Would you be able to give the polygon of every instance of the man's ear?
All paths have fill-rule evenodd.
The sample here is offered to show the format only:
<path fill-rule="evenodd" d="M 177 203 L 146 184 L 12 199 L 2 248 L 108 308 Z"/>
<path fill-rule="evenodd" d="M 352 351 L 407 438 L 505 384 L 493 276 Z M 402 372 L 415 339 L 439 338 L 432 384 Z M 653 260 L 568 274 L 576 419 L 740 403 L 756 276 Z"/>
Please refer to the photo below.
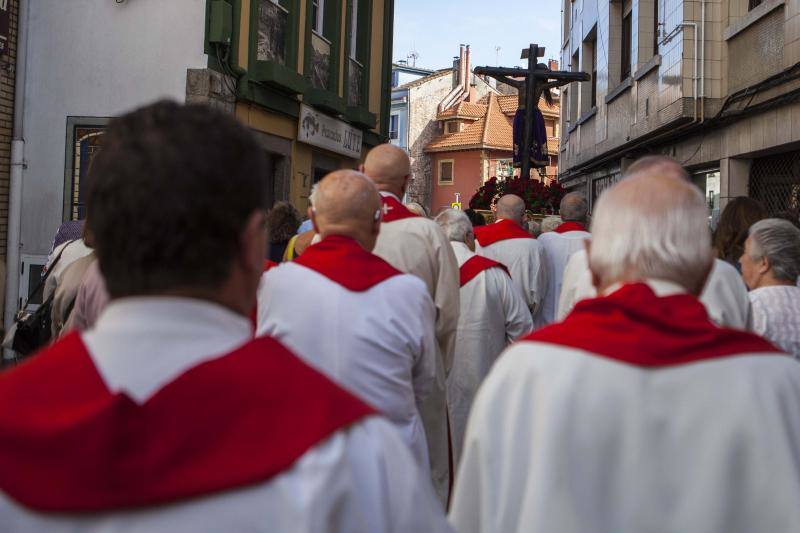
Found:
<path fill-rule="evenodd" d="M 759 274 L 764 275 L 770 271 L 771 267 L 769 260 L 766 256 L 762 256 L 758 264 L 758 270 Z"/>
<path fill-rule="evenodd" d="M 309 216 L 311 220 L 313 229 L 316 234 L 320 234 L 320 232 L 317 221 L 317 215 L 315 210 L 311 207 L 309 209 Z"/>
<path fill-rule="evenodd" d="M 584 242 L 587 260 L 587 264 L 591 274 L 592 284 L 596 291 L 600 294 L 601 290 L 601 285 L 602 281 L 598 275 L 597 275 L 592 267 L 590 259 L 591 255 L 591 239 L 586 239 Z"/>
<path fill-rule="evenodd" d="M 365 165 L 363 164 L 359 164 L 357 168 L 358 172 L 365 174 Z"/>
<path fill-rule="evenodd" d="M 241 236 L 240 260 L 244 269 L 248 271 L 262 271 L 267 247 L 266 214 L 264 210 L 255 210 L 248 218 Z"/>

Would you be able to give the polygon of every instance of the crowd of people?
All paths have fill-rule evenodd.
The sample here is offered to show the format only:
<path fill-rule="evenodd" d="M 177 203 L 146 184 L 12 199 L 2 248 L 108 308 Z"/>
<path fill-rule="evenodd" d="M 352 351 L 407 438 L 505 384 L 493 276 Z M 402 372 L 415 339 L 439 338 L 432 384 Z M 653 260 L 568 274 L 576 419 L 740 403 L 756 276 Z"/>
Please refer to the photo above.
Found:
<path fill-rule="evenodd" d="M 18 532 L 118 531 L 465 532 L 787 532 L 800 530 L 800 249 L 800 225 L 794 212 L 771 219 L 759 203 L 746 198 L 730 200 L 712 236 L 703 196 L 678 163 L 662 155 L 641 158 L 592 207 L 579 192 L 564 196 L 558 215 L 534 223 L 520 196 L 499 197 L 490 221 L 474 211 L 444 210 L 431 219 L 422 205 L 402 204 L 411 175 L 407 153 L 389 144 L 373 147 L 358 170 L 339 170 L 324 176 L 311 193 L 307 218 L 286 201 L 267 209 L 266 169 L 260 146 L 244 125 L 209 108 L 158 102 L 112 121 L 87 179 L 87 218 L 60 228 L 51 258 L 46 295 L 52 298 L 52 343 L 0 378 L 0 530 Z"/>

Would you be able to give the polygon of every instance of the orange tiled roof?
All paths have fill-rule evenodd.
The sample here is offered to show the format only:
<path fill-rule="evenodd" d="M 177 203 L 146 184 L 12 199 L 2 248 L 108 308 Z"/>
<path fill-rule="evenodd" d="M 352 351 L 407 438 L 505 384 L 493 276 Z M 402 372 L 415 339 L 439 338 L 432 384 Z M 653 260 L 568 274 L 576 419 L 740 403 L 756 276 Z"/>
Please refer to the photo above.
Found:
<path fill-rule="evenodd" d="M 478 119 L 482 117 L 486 114 L 486 104 L 475 103 L 463 101 L 458 104 L 447 109 L 437 115 L 437 120 L 458 118 L 471 119 Z"/>
<path fill-rule="evenodd" d="M 501 109 L 504 114 L 511 116 L 515 114 L 518 108 L 518 95 L 499 95 L 497 98 Z M 559 104 L 557 100 L 551 105 L 547 104 L 544 98 L 540 98 L 539 105 L 540 111 L 546 116 L 559 117 Z M 478 101 L 479 104 L 486 104 L 488 97 L 486 96 Z"/>
<path fill-rule="evenodd" d="M 479 148 L 486 148 L 513 151 L 513 129 L 510 119 L 501 111 L 496 94 L 491 94 L 487 100 L 486 111 L 483 116 L 459 132 L 441 135 L 433 140 L 425 147 L 425 151 L 430 152 L 461 150 Z"/>

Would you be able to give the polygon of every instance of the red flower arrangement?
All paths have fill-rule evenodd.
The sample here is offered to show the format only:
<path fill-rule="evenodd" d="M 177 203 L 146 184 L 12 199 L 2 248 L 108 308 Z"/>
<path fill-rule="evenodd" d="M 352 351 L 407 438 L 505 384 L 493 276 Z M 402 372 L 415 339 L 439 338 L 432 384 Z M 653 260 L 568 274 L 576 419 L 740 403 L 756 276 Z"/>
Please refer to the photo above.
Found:
<path fill-rule="evenodd" d="M 527 187 L 525 182 L 519 177 L 507 178 L 502 181 L 493 176 L 484 185 L 480 187 L 470 201 L 469 207 L 475 209 L 490 210 L 497 199 L 506 194 L 514 194 L 522 198 L 525 202 L 527 210 L 546 214 L 553 214 L 557 212 L 562 198 L 566 194 L 566 190 L 557 181 L 545 186 L 540 180 L 528 180 Z"/>

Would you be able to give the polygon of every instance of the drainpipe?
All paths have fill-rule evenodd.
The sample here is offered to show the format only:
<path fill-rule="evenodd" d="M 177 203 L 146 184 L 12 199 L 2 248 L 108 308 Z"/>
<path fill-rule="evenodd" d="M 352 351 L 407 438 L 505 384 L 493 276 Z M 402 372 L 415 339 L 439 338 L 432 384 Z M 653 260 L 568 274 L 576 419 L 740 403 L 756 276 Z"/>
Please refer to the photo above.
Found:
<path fill-rule="evenodd" d="M 706 0 L 701 0 L 701 20 L 700 24 L 701 34 L 701 53 L 702 57 L 700 61 L 700 105 L 701 109 L 700 114 L 700 122 L 704 122 L 704 111 L 705 89 L 704 66 L 705 68 L 705 18 Z"/>
<path fill-rule="evenodd" d="M 4 323 L 6 330 L 11 326 L 18 306 L 20 274 L 20 235 L 23 171 L 26 165 L 24 157 L 24 111 L 27 56 L 28 25 L 30 3 L 26 0 L 20 0 L 18 7 L 19 11 L 17 37 L 17 54 L 15 72 L 16 76 L 15 83 L 14 110 L 12 137 L 9 194 L 8 226 L 6 268 L 6 284 L 4 314 Z"/>

